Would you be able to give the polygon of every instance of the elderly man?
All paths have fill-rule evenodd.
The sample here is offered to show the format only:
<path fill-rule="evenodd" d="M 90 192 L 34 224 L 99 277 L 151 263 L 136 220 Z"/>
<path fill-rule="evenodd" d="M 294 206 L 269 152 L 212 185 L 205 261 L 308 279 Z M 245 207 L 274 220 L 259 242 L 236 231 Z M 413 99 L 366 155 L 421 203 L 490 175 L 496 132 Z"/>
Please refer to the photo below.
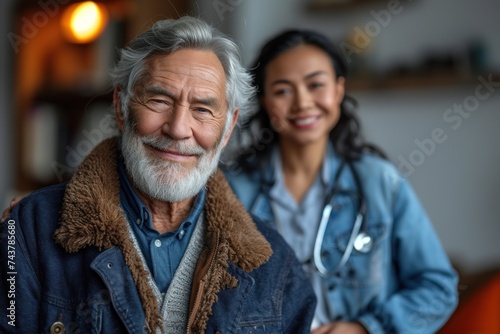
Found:
<path fill-rule="evenodd" d="M 248 75 L 240 64 L 235 44 L 205 23 L 195 18 L 161 21 L 139 36 L 121 51 L 121 57 L 112 71 L 114 87 L 114 110 L 121 136 L 103 142 L 85 159 L 69 182 L 40 190 L 23 199 L 1 226 L 0 277 L 0 332 L 31 333 L 240 333 L 308 333 L 315 304 L 314 294 L 291 251 L 275 231 L 252 219 L 235 197 L 217 166 L 220 154 L 227 142 L 238 117 L 245 113 L 245 105 L 253 92 Z"/>

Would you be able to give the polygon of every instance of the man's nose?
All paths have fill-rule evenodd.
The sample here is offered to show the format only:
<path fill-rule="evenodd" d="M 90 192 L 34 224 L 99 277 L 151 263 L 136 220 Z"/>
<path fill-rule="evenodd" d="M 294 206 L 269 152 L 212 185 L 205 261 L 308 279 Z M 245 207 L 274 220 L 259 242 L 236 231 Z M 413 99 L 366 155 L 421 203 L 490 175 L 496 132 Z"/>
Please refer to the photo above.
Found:
<path fill-rule="evenodd" d="M 189 139 L 192 135 L 192 130 L 191 126 L 192 122 L 192 119 L 189 107 L 181 105 L 175 105 L 171 113 L 167 113 L 165 122 L 162 127 L 162 132 L 173 139 L 178 140 Z"/>

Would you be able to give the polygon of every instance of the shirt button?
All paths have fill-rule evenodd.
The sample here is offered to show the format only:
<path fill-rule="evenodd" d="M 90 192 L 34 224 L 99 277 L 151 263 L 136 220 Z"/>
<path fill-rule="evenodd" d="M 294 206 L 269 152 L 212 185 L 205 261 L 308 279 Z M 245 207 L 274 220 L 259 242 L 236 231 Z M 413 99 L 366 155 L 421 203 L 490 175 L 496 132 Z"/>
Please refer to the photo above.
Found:
<path fill-rule="evenodd" d="M 162 244 L 160 240 L 158 239 L 156 239 L 154 243 L 156 247 L 161 247 Z"/>
<path fill-rule="evenodd" d="M 139 217 L 136 221 L 136 224 L 139 225 L 141 224 L 141 220 Z"/>

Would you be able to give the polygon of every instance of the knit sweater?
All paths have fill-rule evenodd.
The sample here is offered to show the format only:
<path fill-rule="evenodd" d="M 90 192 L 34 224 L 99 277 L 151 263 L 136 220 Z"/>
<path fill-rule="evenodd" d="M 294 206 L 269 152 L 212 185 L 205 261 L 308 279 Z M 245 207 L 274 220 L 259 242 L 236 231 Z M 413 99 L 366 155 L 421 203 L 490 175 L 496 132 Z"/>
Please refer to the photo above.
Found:
<path fill-rule="evenodd" d="M 157 328 L 157 334 L 168 334 L 185 333 L 187 324 L 191 288 L 193 281 L 193 277 L 196 265 L 203 246 L 203 236 L 205 232 L 203 213 L 201 213 L 199 217 L 184 256 L 183 256 L 166 293 L 161 293 L 154 280 L 143 255 L 141 249 L 131 228 L 128 229 L 136 250 L 140 255 L 145 270 L 148 274 L 149 285 L 154 291 L 163 320 L 163 328 Z"/>

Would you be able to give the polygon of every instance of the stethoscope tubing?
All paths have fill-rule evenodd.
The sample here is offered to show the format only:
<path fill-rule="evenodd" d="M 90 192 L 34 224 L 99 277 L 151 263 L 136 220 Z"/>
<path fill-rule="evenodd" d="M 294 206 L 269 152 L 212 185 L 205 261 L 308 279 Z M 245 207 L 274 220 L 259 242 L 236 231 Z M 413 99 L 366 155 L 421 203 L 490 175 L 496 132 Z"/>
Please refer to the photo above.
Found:
<path fill-rule="evenodd" d="M 316 236 L 313 253 L 313 263 L 320 276 L 327 277 L 333 274 L 340 272 L 340 269 L 344 267 L 350 257 L 352 252 L 354 248 L 354 243 L 356 239 L 359 234 L 361 227 L 364 218 L 362 213 L 358 212 L 353 228 L 351 232 L 349 240 L 345 250 L 340 261 L 334 270 L 330 271 L 324 266 L 321 257 L 321 247 L 323 242 L 326 229 L 330 216 L 332 209 L 332 205 L 328 204 L 323 211 L 323 213 L 319 228 Z"/>
<path fill-rule="evenodd" d="M 366 209 L 360 180 L 351 162 L 346 162 L 353 175 L 359 194 L 359 204 L 358 210 L 348 242 L 340 260 L 336 267 L 330 271 L 324 266 L 321 256 L 321 247 L 323 243 L 326 230 L 333 208 L 331 203 L 338 192 L 337 185 L 345 164 L 342 164 L 335 178 L 333 190 L 326 200 L 328 201 L 323 210 L 321 219 L 316 236 L 313 251 L 313 264 L 318 273 L 324 278 L 338 273 L 344 267 L 351 255 L 355 247 L 355 242 L 360 235 L 360 231 L 363 229 L 362 235 L 367 238 L 371 246 L 371 238 L 364 229 L 366 228 L 365 223 L 365 213 Z M 366 252 L 372 247 L 363 248 L 364 246 L 357 251 Z"/>
<path fill-rule="evenodd" d="M 339 273 L 341 269 L 345 266 L 355 248 L 357 237 L 362 236 L 368 239 L 368 248 L 361 247 L 358 251 L 363 252 L 368 252 L 371 248 L 371 239 L 366 230 L 365 213 L 366 209 L 363 195 L 363 191 L 359 177 L 351 161 L 343 161 L 335 176 L 332 190 L 329 195 L 324 199 L 326 203 L 323 209 L 321 219 L 318 228 L 313 248 L 313 257 L 312 262 L 314 267 L 321 277 L 327 277 Z M 336 267 L 332 270 L 328 270 L 324 265 L 321 256 L 321 249 L 327 228 L 333 209 L 332 203 L 336 194 L 342 193 L 338 188 L 338 182 L 345 166 L 347 164 L 353 175 L 357 187 L 358 194 L 359 206 L 350 236 L 348 242 L 340 260 Z M 266 182 L 267 194 L 272 186 L 274 180 Z"/>

